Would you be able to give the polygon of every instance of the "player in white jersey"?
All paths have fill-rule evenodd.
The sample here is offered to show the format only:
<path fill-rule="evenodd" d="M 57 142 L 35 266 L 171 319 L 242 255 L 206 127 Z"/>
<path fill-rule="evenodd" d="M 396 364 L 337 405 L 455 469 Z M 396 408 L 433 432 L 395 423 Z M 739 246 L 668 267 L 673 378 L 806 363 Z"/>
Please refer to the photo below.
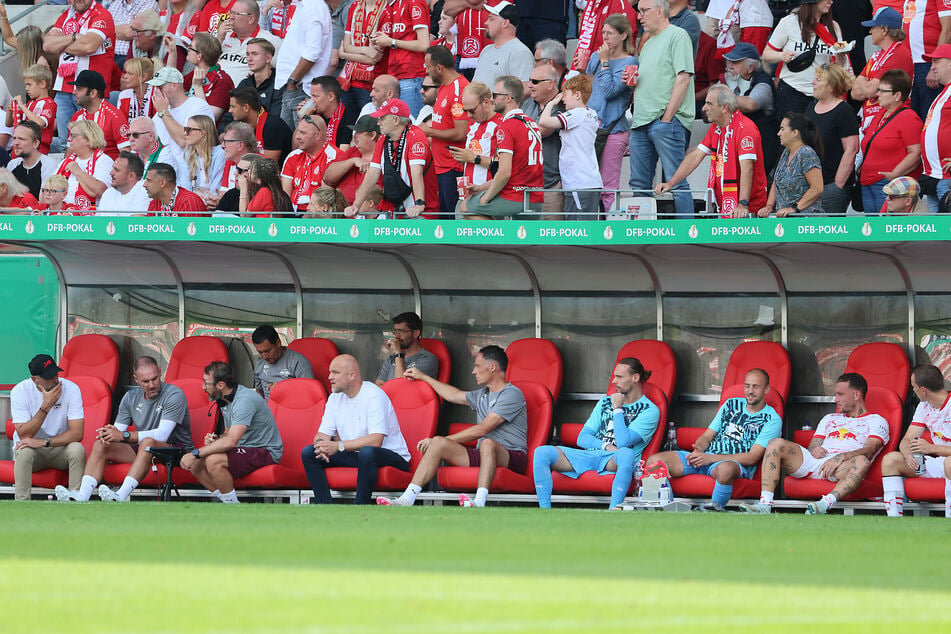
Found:
<path fill-rule="evenodd" d="M 838 500 L 850 494 L 858 488 L 876 455 L 889 440 L 889 425 L 882 416 L 868 412 L 865 403 L 868 386 L 865 378 L 856 373 L 845 373 L 838 378 L 835 388 L 835 399 L 837 411 L 824 417 L 819 424 L 808 449 L 794 442 L 778 438 L 769 442 L 762 464 L 762 489 L 760 502 L 755 504 L 740 504 L 743 510 L 754 513 L 771 513 L 774 494 L 782 474 L 789 474 L 797 478 L 825 479 L 837 483 L 832 491 L 817 501 L 808 504 L 806 514 L 824 514 Z"/>
<path fill-rule="evenodd" d="M 911 382 L 912 389 L 921 402 L 916 409 L 911 424 L 900 442 L 898 450 L 883 456 L 882 467 L 884 496 L 887 515 L 895 517 L 902 515 L 902 506 L 904 495 L 904 478 L 921 477 L 945 479 L 945 517 L 951 517 L 951 460 L 946 459 L 951 453 L 951 394 L 945 387 L 944 377 L 939 369 L 932 365 L 919 365 L 912 371 Z M 931 443 L 921 438 L 926 431 L 931 434 Z"/>

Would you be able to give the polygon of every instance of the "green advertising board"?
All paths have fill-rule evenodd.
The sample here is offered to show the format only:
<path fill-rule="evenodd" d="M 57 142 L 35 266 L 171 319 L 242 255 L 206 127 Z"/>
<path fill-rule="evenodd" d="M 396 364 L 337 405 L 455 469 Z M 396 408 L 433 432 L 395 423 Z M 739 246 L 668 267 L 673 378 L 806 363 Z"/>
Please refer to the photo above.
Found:
<path fill-rule="evenodd" d="M 298 242 L 362 244 L 597 245 L 671 244 L 758 244 L 817 242 L 849 242 L 931 241 L 951 239 L 951 216 L 881 217 L 817 217 L 722 220 L 717 219 L 565 222 L 535 221 L 461 221 L 421 220 L 409 221 L 272 219 L 268 218 L 226 218 L 7 216 L 0 219 L 0 241 L 93 240 L 116 241 L 195 241 L 277 243 Z"/>

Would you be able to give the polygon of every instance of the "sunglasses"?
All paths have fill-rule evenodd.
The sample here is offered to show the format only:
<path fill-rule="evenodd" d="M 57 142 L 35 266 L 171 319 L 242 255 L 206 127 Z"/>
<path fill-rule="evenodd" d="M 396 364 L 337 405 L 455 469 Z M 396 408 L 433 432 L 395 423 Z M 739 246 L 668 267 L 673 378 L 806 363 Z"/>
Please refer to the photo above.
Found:
<path fill-rule="evenodd" d="M 905 195 L 897 195 L 887 194 L 886 197 L 889 200 L 894 200 L 904 198 L 908 198 L 911 196 Z"/>
<path fill-rule="evenodd" d="M 510 97 L 512 96 L 508 93 L 499 93 L 493 92 L 492 94 L 493 98 L 497 98 L 501 96 Z"/>
<path fill-rule="evenodd" d="M 201 130 L 200 128 L 191 127 L 187 126 L 183 126 L 183 130 L 185 134 L 189 134 L 192 132 L 202 131 Z"/>
<path fill-rule="evenodd" d="M 421 86 L 421 90 L 424 91 L 432 89 L 436 89 L 440 86 L 436 85 L 428 85 L 424 84 Z"/>
<path fill-rule="evenodd" d="M 131 137 L 137 139 L 144 135 L 151 134 L 153 133 L 146 131 L 142 132 L 130 132 L 129 135 Z"/>
<path fill-rule="evenodd" d="M 41 194 L 63 193 L 65 193 L 67 190 L 50 189 L 46 188 L 41 188 L 40 191 Z"/>
<path fill-rule="evenodd" d="M 544 82 L 555 81 L 552 79 L 532 79 L 528 80 L 534 85 L 537 85 Z"/>
<path fill-rule="evenodd" d="M 477 107 L 473 107 L 475 108 L 463 108 L 463 112 L 469 115 L 473 115 Z"/>

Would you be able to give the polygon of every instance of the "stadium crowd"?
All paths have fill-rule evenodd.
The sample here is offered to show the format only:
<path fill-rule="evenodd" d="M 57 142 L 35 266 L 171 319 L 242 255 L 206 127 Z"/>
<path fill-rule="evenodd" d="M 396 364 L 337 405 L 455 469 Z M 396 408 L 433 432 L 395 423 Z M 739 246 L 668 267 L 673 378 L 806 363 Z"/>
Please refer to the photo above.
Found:
<path fill-rule="evenodd" d="M 15 33 L 1 4 L 0 27 L 5 42 L 18 50 L 25 94 L 13 95 L 1 84 L 0 207 L 20 213 L 253 217 L 508 218 L 530 211 L 545 219 L 595 219 L 629 210 L 638 199 L 670 193 L 674 217 L 691 217 L 709 191 L 717 215 L 726 218 L 819 213 L 919 213 L 951 210 L 951 4 L 946 0 L 803 0 L 776 13 L 767 0 L 668 0 L 582 0 L 548 3 L 531 0 L 105 0 L 73 0 L 46 32 L 30 25 Z M 687 178 L 703 165 L 700 181 L 703 191 L 691 191 Z M 626 160 L 630 181 L 620 183 Z"/>
<path fill-rule="evenodd" d="M 685 451 L 651 441 L 665 429 L 662 411 L 645 384 L 652 374 L 637 357 L 620 357 L 612 369 L 611 390 L 599 399 L 572 444 L 547 445 L 530 429 L 530 387 L 547 389 L 539 383 L 511 383 L 506 375 L 510 358 L 504 349 L 490 344 L 476 352 L 472 372 L 477 388 L 465 391 L 446 383 L 445 359 L 425 348 L 421 340 L 423 322 L 415 312 L 395 315 L 385 357 L 374 381 L 364 380 L 358 359 L 346 353 L 333 357 L 326 369 L 331 393 L 318 420 L 304 417 L 296 422 L 306 436 L 298 463 L 282 460 L 290 428 L 280 429 L 274 419 L 283 406 L 267 404 L 284 387 L 303 394 L 308 384 L 281 382 L 299 379 L 313 380 L 317 368 L 306 355 L 284 346 L 275 327 L 262 324 L 250 336 L 257 354 L 251 387 L 239 384 L 229 363 L 213 360 L 202 370 L 204 394 L 218 406 L 216 417 L 208 410 L 207 432 L 199 442 L 189 414 L 191 404 L 180 386 L 162 381 L 163 372 L 154 357 L 138 357 L 132 367 L 135 386 L 125 392 L 113 418 L 108 411 L 88 453 L 82 442 L 87 429 L 80 385 L 65 377 L 53 357 L 40 353 L 28 363 L 30 375 L 11 390 L 15 499 L 31 499 L 33 473 L 50 467 L 69 472 L 69 486 L 54 486 L 58 501 L 89 501 L 95 491 L 103 501 L 126 501 L 145 478 L 157 450 L 175 450 L 173 461 L 222 502 L 238 503 L 235 481 L 271 464 L 304 474 L 317 504 L 334 503 L 328 471 L 356 468 L 354 504 L 372 504 L 380 469 L 388 466 L 412 477 L 398 497 L 376 497 L 377 505 L 412 506 L 442 466 L 477 468 L 475 497 L 463 492 L 458 499 L 462 506 L 484 507 L 500 468 L 532 478 L 539 507 L 551 507 L 554 473 L 574 480 L 589 473 L 611 478 L 609 510 L 622 508 L 634 481 L 660 471 L 664 477 L 704 476 L 713 480 L 712 499 L 695 510 L 723 513 L 733 494 L 733 483 L 740 478 L 754 482 L 759 472 L 763 486 L 759 502 L 738 505 L 749 513 L 771 513 L 780 476 L 831 483 L 829 492 L 806 506 L 806 514 L 822 514 L 858 489 L 875 463 L 888 516 L 902 515 L 905 478 L 943 478 L 946 518 L 951 515 L 951 398 L 940 369 L 927 363 L 910 371 L 910 385 L 919 402 L 900 444 L 893 440 L 901 425 L 865 403 L 871 389 L 862 374 L 847 371 L 836 379 L 834 393 L 836 410 L 822 418 L 807 445 L 782 439 L 783 418 L 769 402 L 782 409 L 782 396 L 770 397 L 770 375 L 762 368 L 749 369 L 722 403 L 711 422 Z M 398 417 L 386 387 L 396 379 L 427 384 L 432 398 L 473 409 L 477 424 L 454 428 L 446 435 L 424 435 L 416 442 L 416 464 L 403 434 L 415 423 Z M 102 481 L 110 463 L 126 473 L 117 491 Z M 668 397 L 659 389 L 663 407 Z"/>

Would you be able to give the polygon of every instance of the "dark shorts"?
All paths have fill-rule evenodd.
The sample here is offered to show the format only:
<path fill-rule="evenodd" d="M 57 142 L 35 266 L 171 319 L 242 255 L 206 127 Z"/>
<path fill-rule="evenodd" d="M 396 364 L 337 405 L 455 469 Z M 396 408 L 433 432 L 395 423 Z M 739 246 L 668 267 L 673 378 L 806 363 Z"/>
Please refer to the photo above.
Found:
<path fill-rule="evenodd" d="M 507 468 L 517 473 L 522 474 L 526 472 L 528 464 L 528 459 L 527 452 L 508 450 L 509 462 Z M 478 467 L 481 463 L 481 455 L 479 449 L 475 447 L 466 447 L 470 467 Z"/>
<path fill-rule="evenodd" d="M 267 449 L 260 447 L 236 447 L 226 453 L 228 461 L 228 468 L 233 478 L 237 479 L 245 476 L 262 467 L 275 464 L 273 459 Z"/>

